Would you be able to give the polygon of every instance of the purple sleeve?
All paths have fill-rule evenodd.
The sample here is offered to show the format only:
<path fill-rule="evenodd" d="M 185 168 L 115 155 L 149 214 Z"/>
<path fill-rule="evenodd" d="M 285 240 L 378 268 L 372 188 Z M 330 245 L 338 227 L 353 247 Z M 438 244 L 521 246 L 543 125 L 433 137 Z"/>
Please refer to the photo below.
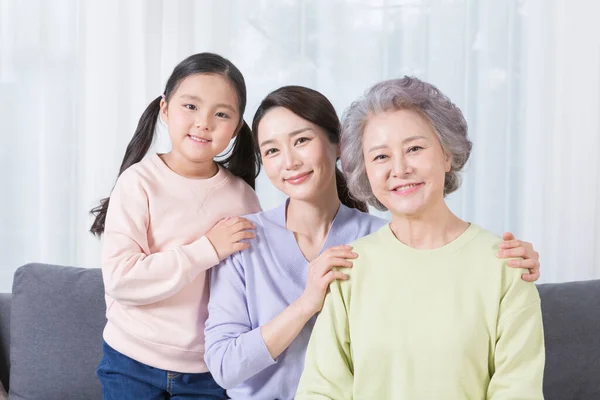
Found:
<path fill-rule="evenodd" d="M 272 358 L 261 336 L 260 327 L 252 328 L 247 305 L 244 271 L 240 264 L 240 254 L 236 253 L 211 270 L 210 291 L 210 298 L 208 307 L 209 315 L 205 328 L 205 361 L 216 382 L 225 389 L 231 389 L 268 367 L 276 363 Z"/>

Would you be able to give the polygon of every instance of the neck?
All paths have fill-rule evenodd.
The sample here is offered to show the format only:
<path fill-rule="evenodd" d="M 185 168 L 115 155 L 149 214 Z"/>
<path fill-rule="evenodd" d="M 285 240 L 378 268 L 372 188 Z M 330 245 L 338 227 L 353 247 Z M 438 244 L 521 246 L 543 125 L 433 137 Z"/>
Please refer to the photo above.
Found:
<path fill-rule="evenodd" d="M 193 162 L 172 151 L 168 153 L 160 155 L 161 158 L 170 169 L 183 177 L 195 179 L 207 179 L 216 175 L 218 171 L 218 166 L 213 160 L 209 160 L 200 162 Z"/>
<path fill-rule="evenodd" d="M 397 239 L 408 246 L 417 249 L 427 250 L 441 247 L 451 242 L 457 238 L 468 228 L 469 224 L 456 216 L 448 207 L 443 198 L 439 204 L 425 212 L 415 215 L 392 215 L 391 228 Z"/>
<path fill-rule="evenodd" d="M 314 238 L 315 240 L 324 239 L 328 233 L 332 223 L 339 209 L 341 203 L 338 197 L 337 190 L 334 185 L 333 189 L 320 193 L 320 197 L 315 201 L 309 201 L 290 199 L 286 212 L 286 229 L 307 237 Z"/>

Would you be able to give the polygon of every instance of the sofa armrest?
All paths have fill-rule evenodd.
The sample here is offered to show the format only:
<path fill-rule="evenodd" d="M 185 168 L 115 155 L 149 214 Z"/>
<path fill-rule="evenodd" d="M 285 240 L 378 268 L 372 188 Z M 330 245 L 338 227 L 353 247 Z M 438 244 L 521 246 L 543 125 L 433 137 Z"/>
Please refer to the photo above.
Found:
<path fill-rule="evenodd" d="M 12 295 L 8 293 L 0 293 L 0 380 L 7 392 L 9 388 L 10 353 L 10 314 L 12 298 Z"/>

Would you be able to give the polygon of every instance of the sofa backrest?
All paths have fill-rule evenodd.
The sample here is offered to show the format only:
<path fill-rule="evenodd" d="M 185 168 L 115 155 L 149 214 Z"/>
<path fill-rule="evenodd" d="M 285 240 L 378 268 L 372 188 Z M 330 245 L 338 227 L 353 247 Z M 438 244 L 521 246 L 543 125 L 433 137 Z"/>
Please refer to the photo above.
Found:
<path fill-rule="evenodd" d="M 10 324 L 11 294 L 4 293 L 0 293 L 0 381 L 5 389 L 8 390 L 9 382 L 9 372 L 10 366 L 9 362 L 10 346 Z"/>
<path fill-rule="evenodd" d="M 101 271 L 96 269 L 31 264 L 19 267 L 14 276 L 11 311 L 10 400 L 33 399 L 57 400 L 72 399 L 98 399 L 102 397 L 100 384 L 95 374 L 95 370 L 102 357 L 102 332 L 106 322 L 104 294 Z"/>
<path fill-rule="evenodd" d="M 600 400 L 600 280 L 588 281 L 538 285 L 542 307 L 546 352 L 546 364 L 544 376 L 544 395 L 546 400 Z"/>

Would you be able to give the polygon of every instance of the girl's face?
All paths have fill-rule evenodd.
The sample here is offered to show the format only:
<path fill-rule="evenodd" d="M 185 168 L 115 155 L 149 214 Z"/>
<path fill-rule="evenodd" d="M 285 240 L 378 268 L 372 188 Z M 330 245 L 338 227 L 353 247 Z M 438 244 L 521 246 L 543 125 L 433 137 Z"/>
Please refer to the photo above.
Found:
<path fill-rule="evenodd" d="M 273 185 L 291 198 L 297 200 L 314 201 L 325 193 L 331 193 L 327 190 L 331 184 L 335 186 L 335 175 L 336 161 L 339 151 L 339 146 L 330 142 L 325 131 L 320 127 L 302 118 L 285 108 L 281 107 L 276 107 L 267 112 L 258 125 L 258 142 L 264 168 L 266 173 Z"/>
<path fill-rule="evenodd" d="M 238 129 L 240 118 L 238 107 L 238 99 L 234 89 L 226 77 L 218 74 L 195 74 L 187 77 L 181 81 L 167 103 L 164 98 L 161 102 L 161 118 L 167 126 L 172 145 L 172 152 L 191 162 L 198 163 L 210 161 L 216 156 L 225 150 Z"/>
<path fill-rule="evenodd" d="M 437 135 L 425 118 L 411 110 L 398 110 L 379 114 L 369 118 L 363 134 L 363 154 L 368 177 L 374 196 L 396 216 L 407 217 L 419 216 L 435 207 L 444 201 L 444 193 L 445 173 L 451 169 L 451 160 L 444 152 Z"/>

